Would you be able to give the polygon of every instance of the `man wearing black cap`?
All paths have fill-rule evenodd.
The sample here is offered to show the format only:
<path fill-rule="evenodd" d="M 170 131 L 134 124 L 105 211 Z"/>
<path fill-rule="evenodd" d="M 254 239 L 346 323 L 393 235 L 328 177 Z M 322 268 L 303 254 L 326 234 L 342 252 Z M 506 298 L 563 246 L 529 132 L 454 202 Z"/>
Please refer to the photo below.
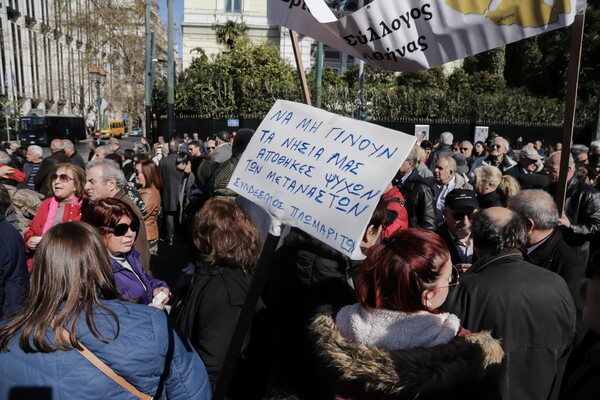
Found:
<path fill-rule="evenodd" d="M 476 254 L 474 253 L 473 242 L 471 234 L 471 218 L 473 214 L 478 211 L 478 202 L 474 191 L 465 189 L 454 189 L 446 195 L 445 207 L 443 211 L 444 223 L 438 227 L 436 231 L 445 241 L 449 249 L 452 263 L 463 272 L 470 267 L 473 262 L 477 260 Z"/>
<path fill-rule="evenodd" d="M 230 135 L 227 131 L 221 131 L 216 134 L 215 140 L 216 142 L 216 147 L 213 153 L 212 159 L 215 163 L 220 164 L 228 160 L 232 155 L 232 151 Z"/>

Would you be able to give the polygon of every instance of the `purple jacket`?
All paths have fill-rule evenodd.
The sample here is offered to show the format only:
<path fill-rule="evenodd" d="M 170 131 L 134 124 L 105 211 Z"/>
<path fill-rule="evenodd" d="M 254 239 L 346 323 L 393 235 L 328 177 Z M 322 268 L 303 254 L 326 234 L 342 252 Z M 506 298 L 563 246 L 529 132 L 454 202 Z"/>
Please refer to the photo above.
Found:
<path fill-rule="evenodd" d="M 168 285 L 163 281 L 156 279 L 151 279 L 144 271 L 139 259 L 139 254 L 134 248 L 126 255 L 126 259 L 132 267 L 135 272 L 140 279 L 135 276 L 133 272 L 125 268 L 115 260 L 111 258 L 112 266 L 117 289 L 122 296 L 127 299 L 135 300 L 139 303 L 147 305 L 152 302 L 154 289 L 160 287 L 164 287 L 168 288 Z M 147 289 L 146 291 L 140 281 L 143 282 Z"/>

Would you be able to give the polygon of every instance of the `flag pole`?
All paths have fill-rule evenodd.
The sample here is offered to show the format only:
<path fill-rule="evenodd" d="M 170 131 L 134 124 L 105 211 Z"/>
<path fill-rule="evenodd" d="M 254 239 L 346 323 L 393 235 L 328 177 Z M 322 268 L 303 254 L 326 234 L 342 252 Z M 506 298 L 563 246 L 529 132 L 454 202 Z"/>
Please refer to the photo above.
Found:
<path fill-rule="evenodd" d="M 562 146 L 560 167 L 559 180 L 555 200 L 560 213 L 564 212 L 566 193 L 568 165 L 574 126 L 577 94 L 583 36 L 585 17 L 585 7 L 575 17 L 571 32 L 570 57 L 568 68 L 566 97 L 565 116 L 563 127 Z"/>

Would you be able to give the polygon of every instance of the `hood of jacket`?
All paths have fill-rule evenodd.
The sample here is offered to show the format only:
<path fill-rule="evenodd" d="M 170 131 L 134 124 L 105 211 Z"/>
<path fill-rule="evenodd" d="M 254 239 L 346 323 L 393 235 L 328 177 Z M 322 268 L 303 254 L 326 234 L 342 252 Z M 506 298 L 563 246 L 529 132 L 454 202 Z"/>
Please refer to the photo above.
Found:
<path fill-rule="evenodd" d="M 317 355 L 327 366 L 338 382 L 358 385 L 361 393 L 378 393 L 383 397 L 393 396 L 401 398 L 428 394 L 454 388 L 463 384 L 474 382 L 485 375 L 487 371 L 501 363 L 504 354 L 499 341 L 493 338 L 489 332 L 484 331 L 463 336 L 458 336 L 449 343 L 423 349 L 386 351 L 344 339 L 335 326 L 333 318 L 327 315 L 319 315 L 313 321 L 310 328 Z"/>

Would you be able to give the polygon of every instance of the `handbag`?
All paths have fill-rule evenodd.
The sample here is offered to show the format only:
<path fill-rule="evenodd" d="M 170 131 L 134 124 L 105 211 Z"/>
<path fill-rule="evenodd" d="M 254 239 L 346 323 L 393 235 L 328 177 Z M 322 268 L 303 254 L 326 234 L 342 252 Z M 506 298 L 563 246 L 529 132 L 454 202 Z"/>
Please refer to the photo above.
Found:
<path fill-rule="evenodd" d="M 153 397 L 140 391 L 131 384 L 125 379 L 119 375 L 101 360 L 91 351 L 84 345 L 81 342 L 77 341 L 82 350 L 77 349 L 84 357 L 102 372 L 120 386 L 141 400 L 152 400 Z M 70 341 L 70 335 L 68 331 L 61 327 L 55 329 L 59 329 L 63 337 L 68 341 Z M 54 328 L 54 320 L 50 325 Z"/>

